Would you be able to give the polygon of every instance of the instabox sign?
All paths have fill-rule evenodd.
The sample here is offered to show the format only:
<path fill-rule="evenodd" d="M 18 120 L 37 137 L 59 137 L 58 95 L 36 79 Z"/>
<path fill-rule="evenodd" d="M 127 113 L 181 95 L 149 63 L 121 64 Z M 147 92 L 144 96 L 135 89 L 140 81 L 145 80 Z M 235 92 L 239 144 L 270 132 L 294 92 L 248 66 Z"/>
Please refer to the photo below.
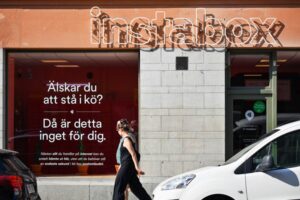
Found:
<path fill-rule="evenodd" d="M 148 47 L 152 48 L 165 47 L 187 47 L 191 48 L 204 47 L 227 47 L 236 46 L 241 47 L 245 46 L 256 47 L 276 47 L 281 46 L 278 37 L 283 27 L 280 27 L 277 18 L 273 17 L 260 17 L 254 16 L 247 18 L 238 16 L 230 18 L 216 18 L 213 13 L 209 13 L 206 8 L 199 8 L 193 9 L 195 18 L 177 17 L 168 16 L 168 12 L 159 10 L 153 11 L 153 17 L 137 16 L 130 19 L 120 16 L 111 16 L 100 8 L 96 6 L 90 9 L 90 39 L 92 44 L 99 45 L 105 47 Z"/>

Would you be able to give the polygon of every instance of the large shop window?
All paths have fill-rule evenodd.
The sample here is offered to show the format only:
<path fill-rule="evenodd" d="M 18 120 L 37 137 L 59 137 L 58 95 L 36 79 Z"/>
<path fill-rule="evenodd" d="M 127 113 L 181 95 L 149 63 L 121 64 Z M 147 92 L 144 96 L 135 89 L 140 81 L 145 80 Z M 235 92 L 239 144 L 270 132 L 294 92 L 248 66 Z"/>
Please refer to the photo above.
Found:
<path fill-rule="evenodd" d="M 269 82 L 268 83 L 269 75 L 269 61 L 270 59 L 268 54 L 257 54 L 253 53 L 255 54 L 235 54 L 231 55 L 230 59 L 231 67 L 231 81 L 230 79 L 231 85 L 229 86 L 236 87 L 263 87 L 268 86 Z"/>
<path fill-rule="evenodd" d="M 42 175 L 91 175 L 114 174 L 116 158 L 115 154 L 120 137 L 116 131 L 116 121 L 122 118 L 138 121 L 138 52 L 132 52 L 10 52 L 8 56 L 8 97 L 7 144 L 8 148 L 20 152 L 21 159 L 36 173 Z"/>
<path fill-rule="evenodd" d="M 277 124 L 280 125 L 293 121 L 300 120 L 300 86 L 299 88 L 300 82 L 300 51 L 289 51 L 277 51 L 277 64 L 278 68 L 277 75 L 278 79 L 277 90 L 277 96 L 278 102 L 277 107 L 278 113 L 277 120 Z"/>
<path fill-rule="evenodd" d="M 300 120 L 300 65 L 300 50 L 260 51 L 249 50 L 245 51 L 235 50 L 230 53 L 230 70 L 227 79 L 230 84 L 228 85 L 227 108 L 230 108 L 227 113 L 228 124 L 227 135 L 228 140 L 231 146 L 227 145 L 227 149 L 232 149 L 228 157 L 238 152 L 245 147 L 253 143 L 269 130 L 267 128 L 283 125 L 291 122 Z M 271 63 L 274 63 L 275 67 L 271 69 Z M 276 103 L 272 104 L 272 97 Z M 274 109 L 275 105 L 278 108 Z M 273 122 L 277 120 L 276 124 Z"/>

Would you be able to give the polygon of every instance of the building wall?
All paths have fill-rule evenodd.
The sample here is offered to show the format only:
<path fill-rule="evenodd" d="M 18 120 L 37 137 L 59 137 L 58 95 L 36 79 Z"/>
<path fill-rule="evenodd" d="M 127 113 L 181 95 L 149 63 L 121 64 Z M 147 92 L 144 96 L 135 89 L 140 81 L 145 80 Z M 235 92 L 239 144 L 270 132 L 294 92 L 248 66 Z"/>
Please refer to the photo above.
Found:
<path fill-rule="evenodd" d="M 2 80 L 2 82 L 0 82 L 0 117 L 0 148 L 4 148 L 5 144 L 4 143 L 4 136 L 5 132 L 4 130 L 5 114 L 4 110 L 5 106 L 4 102 L 5 97 L 4 93 L 5 77 L 4 79 L 5 74 L 4 57 L 4 52 L 2 48 L 0 48 L 0 80 Z"/>
<path fill-rule="evenodd" d="M 169 18 L 186 18 L 193 23 L 196 29 L 197 19 L 199 15 L 199 22 L 204 19 L 204 11 L 208 16 L 221 20 L 222 26 L 224 25 L 230 32 L 231 25 L 241 25 L 245 28 L 245 32 L 252 32 L 243 36 L 243 43 L 239 39 L 228 42 L 226 39 L 219 42 L 220 47 L 292 47 L 298 47 L 300 44 L 299 26 L 297 20 L 300 16 L 299 7 L 288 6 L 284 7 L 246 7 L 248 6 L 236 7 L 219 6 L 211 7 L 200 7 L 195 6 L 183 7 L 168 7 L 160 8 L 156 4 L 150 7 L 129 7 L 125 8 L 121 7 L 117 9 L 99 6 L 100 11 L 108 15 L 111 19 L 118 18 L 122 18 L 126 21 L 121 25 L 130 27 L 137 24 L 131 24 L 132 20 L 138 17 L 142 17 L 150 20 L 159 19 L 157 23 L 160 24 L 164 17 Z M 137 48 L 136 44 L 130 43 L 128 46 L 117 43 L 113 45 L 108 45 L 100 41 L 94 41 L 92 32 L 103 32 L 91 25 L 92 16 L 90 12 L 92 7 L 98 4 L 91 4 L 84 6 L 43 6 L 30 5 L 26 6 L 19 2 L 17 7 L 12 4 L 10 7 L 1 6 L 2 0 L 0 3 L 0 47 L 5 48 L 41 48 L 52 49 L 62 48 L 66 49 L 71 48 L 82 49 L 80 48 L 105 49 L 118 49 Z M 153 47 L 153 44 L 148 42 L 148 44 L 137 46 L 148 47 Z M 144 37 L 140 42 L 148 41 L 148 37 Z M 250 20 L 258 18 L 255 24 Z M 70 5 L 73 0 L 67 0 Z M 249 43 L 249 37 L 254 40 Z M 208 44 L 215 44 L 211 40 Z M 224 29 L 222 35 L 226 35 Z M 67 2 L 61 1 L 62 5 Z M 141 31 L 140 35 L 146 32 Z M 157 16 L 157 12 L 162 13 Z M 196 13 L 199 7 L 199 13 Z M 119 32 L 115 31 L 115 35 Z M 166 45 L 170 45 L 169 41 Z M 144 24 L 139 21 L 139 24 Z M 270 28 L 270 31 L 266 28 Z"/>
<path fill-rule="evenodd" d="M 203 166 L 219 164 L 225 160 L 225 54 L 224 49 L 202 50 L 197 51 L 193 50 L 187 51 L 181 49 L 167 50 L 159 48 L 153 51 L 145 49 L 140 50 L 140 55 L 139 124 L 140 130 L 139 135 L 142 169 L 147 173 L 141 179 L 150 194 L 160 180 L 173 175 Z M 91 44 L 90 8 L 98 4 L 98 1 L 90 1 L 88 6 L 75 5 L 73 1 L 68 2 L 69 7 L 62 6 L 67 2 L 61 1 L 60 5 L 56 6 L 56 1 L 45 1 L 44 5 L 36 8 L 36 1 L 30 0 L 28 5 L 24 5 L 17 1 L 3 1 L 0 10 L 0 26 L 5 28 L 0 29 L 0 44 L 1 48 L 32 49 L 74 49 L 103 49 L 98 44 Z M 207 12 L 222 20 L 226 23 L 233 18 L 242 17 L 248 20 L 253 17 L 260 17 L 263 22 L 267 16 L 277 18 L 276 26 L 283 27 L 276 38 L 279 42 L 278 47 L 299 47 L 299 25 L 295 19 L 300 15 L 299 7 L 288 6 L 278 7 L 267 6 L 263 7 L 256 6 L 228 7 L 217 6 L 206 8 Z M 43 199 L 70 199 L 74 200 L 91 199 L 111 199 L 114 177 L 105 178 L 101 177 L 38 177 L 39 193 Z M 143 16 L 154 20 L 156 11 L 166 11 L 166 17 L 186 17 L 190 19 L 195 19 L 197 5 L 193 6 L 188 5 L 171 7 L 166 3 L 167 7 L 157 8 L 152 5 L 136 8 L 136 2 L 132 1 L 132 7 L 123 7 L 115 6 L 117 10 L 109 6 L 103 8 L 100 4 L 99 7 L 112 18 L 121 17 L 130 22 L 134 17 Z M 0 75 L 2 79 L 0 86 L 0 141 L 4 141 L 4 130 L 3 122 L 6 116 L 4 111 L 5 87 L 3 49 L 0 49 Z M 175 71 L 175 56 L 189 56 L 189 71 Z M 121 46 L 115 46 L 111 49 L 121 49 Z M 0 142 L 0 148 L 4 147 L 4 143 Z M 230 2 L 235 5 L 235 1 Z M 205 1 L 203 6 L 207 5 Z"/>
<path fill-rule="evenodd" d="M 170 176 L 203 166 L 219 164 L 224 161 L 225 157 L 225 65 L 225 54 L 224 49 L 202 50 L 197 51 L 193 50 L 186 51 L 181 49 L 167 50 L 161 48 L 154 51 L 150 51 L 143 49 L 140 52 L 140 123 L 140 151 L 142 155 L 142 167 L 145 171 L 148 177 L 166 177 Z M 189 69 L 182 71 L 176 71 L 175 64 L 176 56 L 188 56 L 189 64 Z"/>

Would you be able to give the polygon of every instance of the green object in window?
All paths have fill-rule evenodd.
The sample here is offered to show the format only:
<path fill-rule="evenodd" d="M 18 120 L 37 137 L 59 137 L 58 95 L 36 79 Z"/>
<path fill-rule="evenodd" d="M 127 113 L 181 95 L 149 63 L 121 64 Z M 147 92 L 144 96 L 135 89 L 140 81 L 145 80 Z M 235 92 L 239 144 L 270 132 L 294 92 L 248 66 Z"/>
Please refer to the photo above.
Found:
<path fill-rule="evenodd" d="M 253 106 L 253 110 L 257 113 L 261 113 L 265 112 L 266 108 L 266 106 L 264 102 L 262 101 L 256 101 Z"/>

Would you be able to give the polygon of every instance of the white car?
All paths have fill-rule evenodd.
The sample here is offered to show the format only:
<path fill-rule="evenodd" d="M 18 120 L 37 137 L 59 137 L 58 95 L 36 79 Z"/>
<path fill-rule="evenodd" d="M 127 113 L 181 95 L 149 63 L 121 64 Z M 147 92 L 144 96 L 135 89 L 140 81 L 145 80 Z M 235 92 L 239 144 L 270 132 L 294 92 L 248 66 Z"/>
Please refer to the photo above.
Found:
<path fill-rule="evenodd" d="M 168 179 L 159 184 L 153 192 L 154 200 L 247 200 L 300 200 L 300 120 L 277 128 L 263 137 L 253 144 L 247 147 L 235 155 L 221 166 L 209 167 L 205 167 L 176 176 Z"/>

